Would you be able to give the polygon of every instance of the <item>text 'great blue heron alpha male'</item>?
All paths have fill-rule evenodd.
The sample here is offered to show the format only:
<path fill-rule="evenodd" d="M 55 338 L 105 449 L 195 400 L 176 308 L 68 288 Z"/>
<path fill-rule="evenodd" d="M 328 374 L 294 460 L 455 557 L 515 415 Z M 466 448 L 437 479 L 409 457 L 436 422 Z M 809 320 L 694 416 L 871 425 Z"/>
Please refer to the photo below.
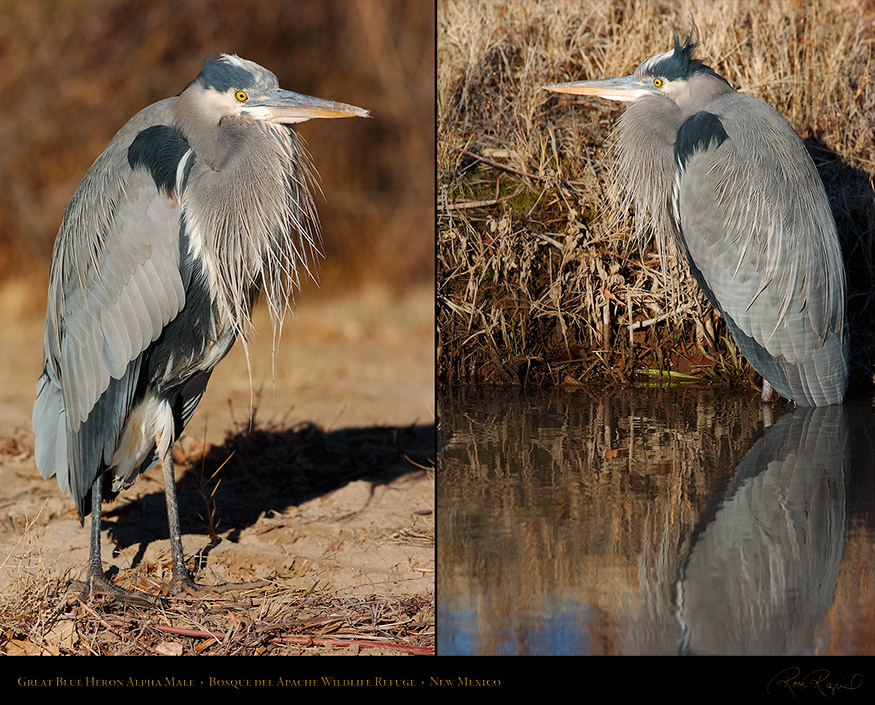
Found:
<path fill-rule="evenodd" d="M 197 407 L 215 365 L 225 356 L 238 336 L 246 336 L 252 307 L 259 293 L 265 297 L 276 332 L 300 273 L 319 248 L 319 224 L 310 191 L 312 173 L 308 154 L 290 125 L 313 118 L 368 117 L 364 109 L 281 90 L 274 73 L 234 55 L 207 60 L 201 72 L 178 96 L 162 100 L 140 111 L 118 132 L 87 173 L 68 206 L 54 246 L 47 312 L 44 371 L 38 382 L 33 417 L 36 465 L 44 478 L 56 475 L 60 488 L 71 495 L 81 519 L 92 512 L 88 590 L 128 596 L 104 577 L 100 553 L 100 502 L 131 486 L 139 474 L 162 463 L 173 561 L 172 590 L 192 585 L 183 557 L 170 449 Z"/>
<path fill-rule="evenodd" d="M 804 406 L 820 406 L 843 402 L 848 382 L 848 348 L 845 271 L 833 217 L 822 182 L 800 138 L 780 115 L 760 99 L 737 93 L 727 81 L 694 57 L 693 34 L 682 45 L 676 37 L 674 50 L 647 59 L 628 77 L 547 85 L 546 90 L 630 102 L 617 127 L 618 180 L 639 218 L 649 218 L 660 245 L 673 238 L 686 256 L 691 272 L 713 305 L 721 312 L 740 350 L 764 379 L 763 399 L 770 399 L 772 389 Z"/>

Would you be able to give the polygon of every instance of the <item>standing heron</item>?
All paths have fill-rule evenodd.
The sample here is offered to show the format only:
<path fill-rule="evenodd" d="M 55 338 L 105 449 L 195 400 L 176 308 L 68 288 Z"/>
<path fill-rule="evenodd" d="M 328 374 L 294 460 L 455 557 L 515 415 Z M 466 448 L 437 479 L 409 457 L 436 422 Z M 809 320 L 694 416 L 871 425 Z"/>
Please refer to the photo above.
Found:
<path fill-rule="evenodd" d="M 291 124 L 315 118 L 368 117 L 365 109 L 282 90 L 274 73 L 232 54 L 205 61 L 200 73 L 178 96 L 162 100 L 140 111 L 119 131 L 90 168 L 68 205 L 54 246 L 48 296 L 43 373 L 39 379 L 33 417 L 36 465 L 44 478 L 56 475 L 60 488 L 71 495 L 81 521 L 91 511 L 91 545 L 86 591 L 134 597 L 111 583 L 104 574 L 100 554 L 100 503 L 131 486 L 140 474 L 162 464 L 173 562 L 171 589 L 177 591 L 194 585 L 184 565 L 171 448 L 196 409 L 213 369 L 241 335 L 245 342 L 253 306 L 259 293 L 266 299 L 275 333 L 299 279 L 319 248 L 319 225 L 311 193 L 312 167 L 307 153 Z"/>
<path fill-rule="evenodd" d="M 666 239 L 673 239 L 685 254 L 692 273 L 709 300 L 723 316 L 740 350 L 764 379 L 763 401 L 771 400 L 772 389 L 803 406 L 823 406 L 843 402 L 848 382 L 848 335 L 846 329 L 846 284 L 842 255 L 830 206 L 821 180 L 800 138 L 785 120 L 762 100 L 736 92 L 723 77 L 694 57 L 693 32 L 682 45 L 676 36 L 673 50 L 646 59 L 630 77 L 544 85 L 548 91 L 601 97 L 630 103 L 617 125 L 618 181 L 624 192 L 624 203 L 650 219 L 662 255 Z"/>

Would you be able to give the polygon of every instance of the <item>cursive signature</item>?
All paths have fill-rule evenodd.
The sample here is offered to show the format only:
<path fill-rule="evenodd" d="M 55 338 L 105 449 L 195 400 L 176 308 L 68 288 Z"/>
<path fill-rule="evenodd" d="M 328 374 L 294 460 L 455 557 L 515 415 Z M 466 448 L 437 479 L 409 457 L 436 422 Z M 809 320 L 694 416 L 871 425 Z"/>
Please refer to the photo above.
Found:
<path fill-rule="evenodd" d="M 828 669 L 816 669 L 804 674 L 799 667 L 788 667 L 772 677 L 767 687 L 767 694 L 773 694 L 782 689 L 788 691 L 795 698 L 797 694 L 807 690 L 816 692 L 824 696 L 832 696 L 844 691 L 858 690 L 862 686 L 863 678 L 862 673 L 855 673 L 843 682 L 833 677 Z"/>

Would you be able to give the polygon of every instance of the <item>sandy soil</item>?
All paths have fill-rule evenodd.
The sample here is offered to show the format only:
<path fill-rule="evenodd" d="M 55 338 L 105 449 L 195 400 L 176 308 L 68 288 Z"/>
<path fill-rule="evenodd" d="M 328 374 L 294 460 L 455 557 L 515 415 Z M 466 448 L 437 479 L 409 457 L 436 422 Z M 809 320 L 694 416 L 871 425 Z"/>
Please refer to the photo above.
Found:
<path fill-rule="evenodd" d="M 333 297 L 314 288 L 301 296 L 296 317 L 287 319 L 280 350 L 272 362 L 269 325 L 263 312 L 255 320 L 261 335 L 250 344 L 251 380 L 242 346 L 238 344 L 216 370 L 205 396 L 175 452 L 186 555 L 201 557 L 203 583 L 269 578 L 289 590 L 342 596 L 432 597 L 434 581 L 434 448 L 433 295 L 429 289 L 400 297 L 376 289 Z M 40 479 L 33 462 L 30 422 L 35 383 L 41 367 L 42 321 L 27 311 L 27 291 L 6 287 L 0 310 L 15 311 L 0 349 L 0 501 L 4 520 L 0 525 L 0 587 L 5 594 L 37 576 L 82 576 L 88 551 L 88 530 L 80 526 L 69 498 L 62 495 L 55 481 Z M 141 584 L 152 592 L 167 583 L 170 555 L 160 473 L 152 470 L 112 504 L 104 505 L 103 564 L 124 584 Z M 218 543 L 211 546 L 208 520 L 218 521 Z M 215 478 L 199 479 L 201 466 L 210 474 L 234 453 Z M 214 506 L 208 507 L 202 495 L 214 491 Z M 254 408 L 255 425 L 247 423 Z"/>

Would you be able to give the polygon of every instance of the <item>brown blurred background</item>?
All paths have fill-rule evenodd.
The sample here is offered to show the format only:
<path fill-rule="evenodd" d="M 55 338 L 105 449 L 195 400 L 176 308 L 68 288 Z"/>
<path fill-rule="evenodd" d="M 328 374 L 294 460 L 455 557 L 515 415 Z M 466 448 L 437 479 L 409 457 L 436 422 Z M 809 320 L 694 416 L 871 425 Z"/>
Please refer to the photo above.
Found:
<path fill-rule="evenodd" d="M 385 284 L 397 292 L 418 284 L 432 285 L 434 273 L 434 3 L 426 0 L 317 0 L 232 2 L 216 0 L 83 0 L 27 2 L 0 0 L 0 89 L 5 97 L 0 139 L 0 284 L 23 274 L 43 291 L 33 304 L 42 309 L 51 247 L 65 206 L 89 166 L 118 129 L 140 108 L 181 91 L 197 74 L 206 56 L 236 53 L 272 69 L 285 89 L 359 105 L 371 110 L 372 120 L 314 121 L 300 125 L 320 175 L 325 198 L 316 198 L 323 225 L 325 260 L 320 268 L 323 295 L 373 283 Z"/>
<path fill-rule="evenodd" d="M 308 144 L 325 196 L 314 198 L 322 221 L 324 260 L 319 267 L 319 288 L 302 278 L 304 294 L 296 298 L 296 316 L 286 316 L 282 343 L 275 349 L 265 305 L 255 311 L 249 352 L 239 342 L 222 362 L 177 448 L 177 473 L 182 487 L 190 486 L 207 457 L 220 457 L 226 479 L 234 466 L 223 464 L 233 454 L 244 476 L 252 466 L 270 473 L 278 483 L 267 501 L 297 515 L 308 500 L 320 517 L 344 516 L 343 526 L 292 528 L 282 535 L 258 527 L 265 501 L 227 483 L 215 495 L 220 532 L 249 535 L 238 557 L 224 554 L 223 565 L 232 573 L 240 565 L 270 565 L 277 546 L 295 547 L 294 571 L 333 599 L 344 590 L 373 582 L 393 595 L 392 610 L 408 594 L 433 595 L 433 555 L 428 540 L 433 502 L 433 466 L 434 378 L 435 6 L 431 0 L 0 0 L 0 89 L 6 97 L 0 122 L 0 477 L 0 502 L 11 510 L 0 528 L 0 652 L 9 653 L 8 624 L 55 624 L 30 618 L 30 609 L 46 609 L 30 590 L 55 585 L 56 576 L 85 565 L 88 537 L 54 479 L 41 481 L 33 462 L 31 418 L 42 357 L 44 319 L 51 248 L 66 205 L 94 159 L 131 116 L 153 102 L 179 93 L 199 72 L 206 57 L 231 52 L 270 68 L 285 89 L 368 108 L 373 119 L 315 120 L 296 126 Z M 327 440 L 312 468 L 300 471 L 320 487 L 288 497 L 301 467 L 299 449 L 324 436 Z M 161 474 L 149 473 L 115 507 L 149 504 Z M 272 440 L 237 454 L 246 433 L 266 431 Z M 120 557 L 126 568 L 143 560 L 160 566 L 163 546 L 150 538 L 157 559 Z M 203 522 L 188 524 L 186 541 L 205 542 Z M 394 536 L 426 536 L 417 547 Z M 356 535 L 344 544 L 354 558 L 337 558 L 346 537 Z M 63 599 L 63 589 L 48 588 L 47 594 Z M 345 522 L 354 513 L 362 529 Z M 385 437 L 392 452 L 379 450 Z M 237 538 L 224 544 L 235 551 Z M 338 468 L 345 474 L 332 484 Z"/>

